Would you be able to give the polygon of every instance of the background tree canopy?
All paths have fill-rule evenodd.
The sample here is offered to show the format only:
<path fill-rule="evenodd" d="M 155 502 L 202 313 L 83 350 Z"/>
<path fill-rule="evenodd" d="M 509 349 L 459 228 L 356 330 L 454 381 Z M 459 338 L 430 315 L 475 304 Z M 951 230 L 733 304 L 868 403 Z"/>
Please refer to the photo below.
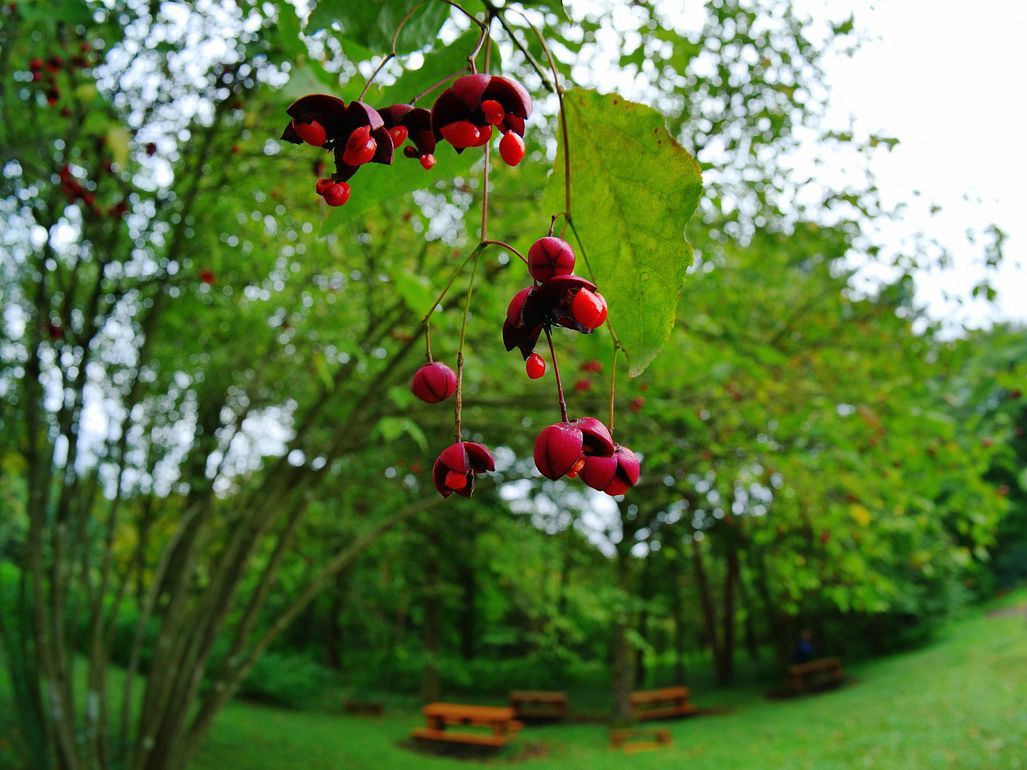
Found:
<path fill-rule="evenodd" d="M 555 1 L 423 3 L 392 42 L 410 0 L 319 0 L 304 19 L 291 2 L 42 1 L 7 3 L 0 14 L 0 298 L 0 629 L 21 759 L 30 767 L 182 769 L 237 692 L 296 707 L 318 701 L 328 682 L 435 697 L 465 687 L 488 693 L 571 681 L 600 688 L 623 718 L 632 687 L 683 680 L 691 663 L 709 655 L 721 682 L 731 682 L 737 650 L 783 661 L 800 629 L 811 628 L 820 648 L 859 656 L 918 641 L 951 606 L 1023 580 L 1027 531 L 1024 419 L 1027 345 L 1016 327 L 955 334 L 913 304 L 911 282 L 925 253 L 906 253 L 885 265 L 872 226 L 882 216 L 871 176 L 863 189 L 824 189 L 815 201 L 783 161 L 802 131 L 817 131 L 825 97 L 817 60 L 827 51 L 855 44 L 845 20 L 817 40 L 786 3 L 710 0 L 700 30 L 677 30 L 656 1 L 585 10 Z M 464 436 L 494 448 L 498 469 L 470 501 L 438 498 L 430 481 L 431 462 L 450 437 L 450 411 L 417 403 L 407 383 L 421 361 L 421 320 L 451 273 L 481 240 L 482 155 L 441 146 L 430 173 L 408 158 L 361 171 L 346 206 L 330 210 L 312 192 L 328 157 L 278 140 L 294 98 L 322 90 L 352 101 L 393 44 L 396 51 L 364 98 L 375 107 L 407 101 L 441 78 L 464 70 L 479 32 L 467 13 L 490 24 L 490 68 L 523 82 L 537 103 L 521 165 L 491 169 L 488 236 L 525 252 L 561 212 L 605 297 L 624 357 L 618 359 L 605 329 L 560 348 L 573 413 L 607 415 L 609 375 L 619 367 L 616 429 L 643 458 L 643 479 L 626 497 L 612 499 L 572 482 L 543 480 L 530 461 L 533 436 L 557 417 L 550 377 L 528 381 L 520 357 L 503 351 L 500 330 L 509 299 L 527 280 L 506 251 L 484 250 L 467 333 L 463 407 Z M 432 321 L 435 356 L 454 359 L 466 289 L 460 281 Z M 863 157 L 887 151 L 888 139 L 829 135 Z M 853 268 L 852 254 L 868 256 L 886 277 L 869 284 Z M 1001 230 L 987 258 L 1001 260 Z M 532 24 L 546 39 L 557 79 Z"/>

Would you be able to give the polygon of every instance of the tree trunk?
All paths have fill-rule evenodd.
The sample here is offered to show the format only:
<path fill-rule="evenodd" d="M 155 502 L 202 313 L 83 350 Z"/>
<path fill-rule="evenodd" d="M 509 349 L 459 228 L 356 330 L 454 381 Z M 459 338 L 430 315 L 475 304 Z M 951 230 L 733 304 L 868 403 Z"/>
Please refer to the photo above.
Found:
<path fill-rule="evenodd" d="M 674 663 L 673 668 L 674 684 L 684 683 L 686 674 L 685 665 L 685 622 L 683 600 L 681 588 L 680 557 L 676 556 L 670 561 L 670 591 L 673 628 L 673 643 Z"/>
<path fill-rule="evenodd" d="M 726 685 L 732 683 L 734 674 L 735 622 L 735 593 L 738 580 L 739 566 L 736 535 L 732 531 L 729 535 L 730 541 L 726 556 L 726 570 L 723 597 L 723 613 L 722 617 L 723 631 L 721 637 L 722 643 L 719 658 L 716 662 L 716 670 L 718 681 Z"/>
<path fill-rule="evenodd" d="M 631 657 L 631 647 L 628 637 L 630 617 L 628 601 L 631 595 L 628 555 L 618 548 L 617 559 L 617 586 L 620 592 L 618 606 L 615 611 L 612 640 L 612 677 L 614 708 L 613 717 L 616 722 L 623 723 L 629 721 L 631 716 L 630 701 L 630 694 L 634 686 L 633 668 Z"/>
<path fill-rule="evenodd" d="M 426 559 L 424 565 L 424 574 L 425 582 L 423 595 L 424 607 L 423 642 L 424 666 L 422 674 L 421 696 L 424 701 L 434 701 L 439 699 L 441 692 L 441 686 L 438 667 L 438 659 L 440 637 L 439 606 L 439 574 L 436 548 L 426 548 Z M 435 536 L 433 532 L 429 537 L 434 546 Z"/>
<path fill-rule="evenodd" d="M 704 624 L 706 642 L 710 646 L 715 664 L 719 669 L 720 651 L 720 646 L 718 642 L 717 623 L 712 596 L 703 563 L 701 548 L 699 542 L 693 535 L 691 542 L 691 546 L 697 590 L 698 591 Z"/>

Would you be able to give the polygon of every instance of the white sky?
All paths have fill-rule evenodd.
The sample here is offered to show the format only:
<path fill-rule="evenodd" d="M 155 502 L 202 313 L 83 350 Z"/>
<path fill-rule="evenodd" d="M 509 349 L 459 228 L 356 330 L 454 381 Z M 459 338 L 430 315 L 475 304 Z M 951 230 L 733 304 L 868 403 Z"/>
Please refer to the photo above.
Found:
<path fill-rule="evenodd" d="M 902 221 L 883 227 L 884 243 L 897 250 L 905 238 L 921 230 L 952 251 L 952 268 L 941 271 L 923 271 L 918 277 L 918 300 L 927 303 L 932 315 L 979 325 L 997 316 L 978 302 L 961 307 L 945 298 L 947 294 L 965 297 L 981 275 L 982 242 L 972 246 L 965 237 L 968 229 L 980 231 L 992 221 L 1007 232 L 1006 262 L 996 281 L 999 317 L 1027 320 L 1027 46 L 1022 39 L 1027 26 L 1027 0 L 885 0 L 871 4 L 824 0 L 796 0 L 798 10 L 817 19 L 843 19 L 855 11 L 856 28 L 869 38 L 853 57 L 831 56 L 824 62 L 831 94 L 829 125 L 846 129 L 854 117 L 857 132 L 881 132 L 901 140 L 893 152 L 876 152 L 872 165 L 885 203 L 912 202 Z M 929 216 L 931 203 L 942 207 L 940 214 Z"/>

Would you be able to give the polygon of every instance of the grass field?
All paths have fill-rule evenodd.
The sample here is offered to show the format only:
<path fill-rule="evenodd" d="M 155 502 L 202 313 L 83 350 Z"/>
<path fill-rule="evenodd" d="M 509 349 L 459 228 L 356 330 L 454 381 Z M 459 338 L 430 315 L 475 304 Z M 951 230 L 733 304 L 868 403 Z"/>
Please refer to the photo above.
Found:
<path fill-rule="evenodd" d="M 596 723 L 526 728 L 510 746 L 489 760 L 434 756 L 412 750 L 406 741 L 411 728 L 422 724 L 417 709 L 391 709 L 381 718 L 362 718 L 320 713 L 289 712 L 245 704 L 233 704 L 221 717 L 195 763 L 194 770 L 367 770 L 446 769 L 517 763 L 536 770 L 595 770 L 631 768 L 687 768 L 691 770 L 840 770 L 844 768 L 995 770 L 1027 769 L 1027 625 L 1023 613 L 1011 610 L 1027 598 L 1023 592 L 1003 603 L 1006 613 L 975 611 L 949 624 L 930 647 L 850 668 L 857 681 L 841 690 L 790 701 L 768 701 L 755 691 L 699 691 L 693 697 L 700 706 L 731 706 L 727 713 L 665 724 L 673 734 L 672 747 L 627 756 L 609 749 L 606 727 Z"/>

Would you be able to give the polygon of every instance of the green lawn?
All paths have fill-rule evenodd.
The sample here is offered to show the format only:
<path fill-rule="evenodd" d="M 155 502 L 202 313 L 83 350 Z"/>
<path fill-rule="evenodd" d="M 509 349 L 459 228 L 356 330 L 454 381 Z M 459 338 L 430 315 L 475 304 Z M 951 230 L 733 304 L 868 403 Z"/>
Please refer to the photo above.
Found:
<path fill-rule="evenodd" d="M 417 754 L 405 746 L 410 729 L 422 723 L 416 710 L 392 710 L 380 719 L 285 711 L 237 703 L 224 712 L 194 765 L 195 770 L 402 770 L 409 768 L 466 768 L 482 764 L 505 765 L 518 760 L 536 770 L 601 770 L 605 768 L 688 768 L 692 770 L 730 770 L 879 768 L 890 770 L 941 768 L 996 770 L 1027 768 L 1027 624 L 1022 613 L 991 617 L 979 610 L 948 626 L 931 647 L 851 668 L 857 682 L 836 692 L 790 701 L 767 701 L 755 693 L 697 692 L 694 699 L 701 705 L 732 704 L 730 713 L 667 723 L 674 737 L 670 748 L 628 756 L 609 750 L 605 726 L 589 724 L 527 728 L 510 747 L 489 762 Z"/>

